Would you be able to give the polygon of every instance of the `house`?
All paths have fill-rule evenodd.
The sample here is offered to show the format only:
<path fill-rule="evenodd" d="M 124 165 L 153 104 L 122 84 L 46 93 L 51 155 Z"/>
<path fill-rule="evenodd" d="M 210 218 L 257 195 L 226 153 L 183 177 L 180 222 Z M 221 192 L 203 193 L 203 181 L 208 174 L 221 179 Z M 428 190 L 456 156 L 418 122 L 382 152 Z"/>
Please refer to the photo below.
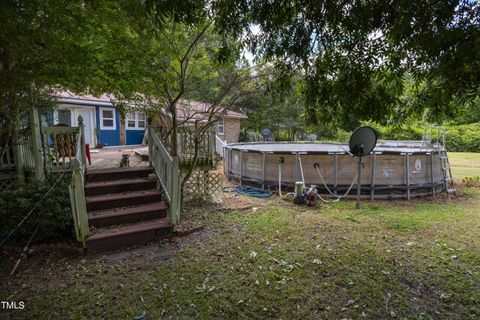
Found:
<path fill-rule="evenodd" d="M 226 143 L 235 143 L 239 142 L 241 127 L 241 121 L 248 118 L 245 114 L 226 109 L 218 106 L 214 107 L 209 103 L 191 100 L 180 100 L 177 109 L 177 119 L 180 121 L 188 119 L 195 120 L 202 120 L 212 109 L 217 113 L 222 114 L 216 128 L 216 135 Z"/>
<path fill-rule="evenodd" d="M 96 97 L 89 95 L 76 95 L 67 91 L 57 93 L 56 97 L 59 102 L 58 108 L 54 112 L 51 124 L 56 125 L 60 125 L 75 126 L 79 115 L 83 118 L 85 129 L 85 142 L 91 146 L 95 147 L 102 146 L 136 145 L 141 144 L 144 136 L 147 124 L 145 111 L 141 108 L 137 111 L 130 112 L 125 115 L 125 119 L 121 119 L 119 108 L 114 105 L 114 100 L 113 96 L 106 94 Z"/>
<path fill-rule="evenodd" d="M 104 94 L 98 97 L 90 95 L 77 95 L 67 91 L 63 91 L 56 94 L 59 103 L 58 107 L 47 121 L 52 125 L 58 125 L 75 126 L 79 115 L 83 118 L 85 129 L 85 142 L 92 147 L 105 147 L 127 145 L 137 145 L 142 144 L 147 126 L 147 116 L 144 107 L 139 107 L 136 111 L 134 104 L 132 111 L 126 113 L 122 119 L 119 109 L 114 103 L 115 99 L 112 95 Z M 224 141 L 228 143 L 234 143 L 239 141 L 241 120 L 248 117 L 244 114 L 229 110 L 219 109 L 224 115 L 217 125 L 217 135 Z M 208 109 L 210 104 L 202 102 L 188 100 L 188 110 L 201 113 Z M 178 113 L 178 118 L 184 117 L 186 113 L 185 108 L 179 108 Z M 183 100 L 186 104 L 187 100 Z"/>

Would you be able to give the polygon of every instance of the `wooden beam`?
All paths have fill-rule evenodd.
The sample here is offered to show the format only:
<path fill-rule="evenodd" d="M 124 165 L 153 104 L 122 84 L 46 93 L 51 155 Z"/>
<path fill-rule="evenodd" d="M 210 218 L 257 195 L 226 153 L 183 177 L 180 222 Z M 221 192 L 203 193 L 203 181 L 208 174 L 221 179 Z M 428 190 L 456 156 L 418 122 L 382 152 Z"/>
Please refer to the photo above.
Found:
<path fill-rule="evenodd" d="M 32 107 L 30 111 L 31 128 L 32 142 L 32 148 L 35 167 L 35 180 L 40 181 L 45 181 L 45 176 L 43 160 L 42 149 L 41 135 L 40 126 L 40 120 L 38 111 L 38 107 Z"/>

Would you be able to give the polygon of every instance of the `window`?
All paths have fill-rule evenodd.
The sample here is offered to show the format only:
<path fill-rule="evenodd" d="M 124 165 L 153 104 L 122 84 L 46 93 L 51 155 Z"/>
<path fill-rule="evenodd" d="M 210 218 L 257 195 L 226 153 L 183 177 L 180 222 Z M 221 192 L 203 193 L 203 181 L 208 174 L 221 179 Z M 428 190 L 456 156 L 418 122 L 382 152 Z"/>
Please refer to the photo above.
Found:
<path fill-rule="evenodd" d="M 125 124 L 126 122 L 126 128 L 132 130 L 144 130 L 146 127 L 146 116 L 145 112 L 130 112 L 126 114 L 126 119 Z"/>
<path fill-rule="evenodd" d="M 57 124 L 69 126 L 71 126 L 72 122 L 71 115 L 71 110 L 65 109 L 59 109 L 58 111 L 58 115 Z"/>
<path fill-rule="evenodd" d="M 217 133 L 220 134 L 224 134 L 224 119 L 222 118 L 219 122 L 217 126 Z"/>
<path fill-rule="evenodd" d="M 109 108 L 100 108 L 100 129 L 105 130 L 116 130 L 115 111 L 115 109 Z"/>
<path fill-rule="evenodd" d="M 135 114 L 131 112 L 130 112 L 126 114 L 126 124 L 127 128 L 135 128 Z"/>

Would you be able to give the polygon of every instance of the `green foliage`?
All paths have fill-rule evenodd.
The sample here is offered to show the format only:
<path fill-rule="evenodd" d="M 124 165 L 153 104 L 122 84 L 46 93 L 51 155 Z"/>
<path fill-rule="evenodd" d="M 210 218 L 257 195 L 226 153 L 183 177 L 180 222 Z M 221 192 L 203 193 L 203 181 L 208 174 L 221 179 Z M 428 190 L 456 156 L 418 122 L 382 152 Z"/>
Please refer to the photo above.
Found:
<path fill-rule="evenodd" d="M 238 104 L 247 111 L 248 118 L 242 122 L 242 127 L 246 130 L 254 132 L 257 136 L 263 128 L 270 128 L 273 132 L 276 141 L 289 141 L 293 140 L 297 134 L 305 132 L 305 123 L 303 117 L 305 108 L 300 93 L 301 80 L 298 80 L 293 87 L 282 88 L 281 90 L 272 83 L 268 76 L 264 78 L 255 80 L 259 88 L 239 100 Z M 241 136 L 248 141 L 256 141 L 255 137 Z M 272 72 L 271 68 L 264 68 L 261 72 L 268 74 Z"/>
<path fill-rule="evenodd" d="M 16 242 L 23 244 L 29 239 L 37 223 L 40 223 L 38 231 L 33 241 L 45 241 L 63 238 L 71 238 L 73 235 L 73 221 L 70 204 L 68 188 L 70 177 L 66 174 L 45 199 L 41 200 L 45 193 L 50 189 L 57 177 L 52 177 L 52 179 L 46 182 L 32 182 L 25 185 L 13 187 L 0 191 L 0 226 L 0 235 L 3 239 L 28 213 L 34 207 L 39 204 L 33 213 L 17 231 L 9 242 Z"/>
<path fill-rule="evenodd" d="M 471 123 L 473 124 L 454 126 L 447 126 L 447 148 L 452 151 L 465 152 L 480 152 L 480 123 Z"/>
<path fill-rule="evenodd" d="M 465 177 L 462 181 L 465 185 L 465 186 L 470 187 L 480 187 L 480 176 L 467 176 L 469 177 Z"/>
<path fill-rule="evenodd" d="M 275 65 L 275 71 L 279 77 L 301 76 L 306 80 L 302 95 L 306 103 L 308 117 L 312 122 L 335 123 L 349 122 L 353 119 L 382 121 L 395 118 L 399 121 L 407 114 L 422 115 L 427 108 L 432 117 L 454 117 L 458 106 L 478 98 L 480 90 L 480 4 L 476 1 L 461 0 L 451 1 L 426 0 L 422 1 L 387 0 L 375 1 L 262 0 L 256 1 L 241 0 L 185 1 L 149 0 L 166 14 L 170 13 L 178 20 L 193 24 L 196 17 L 209 15 L 214 19 L 215 28 L 225 34 L 233 35 L 242 40 L 244 46 L 254 53 L 258 61 L 266 60 Z M 402 96 L 409 91 L 416 101 L 403 100 Z M 407 73 L 414 86 L 405 85 Z M 259 31 L 253 33 L 252 24 Z"/>
<path fill-rule="evenodd" d="M 457 152 L 480 152 L 480 123 L 471 123 L 473 124 L 461 125 L 446 125 L 447 130 L 446 143 L 448 151 Z M 425 125 L 413 125 L 413 124 L 401 126 L 383 126 L 373 122 L 365 122 L 362 124 L 371 126 L 377 131 L 379 139 L 390 140 L 421 140 L 423 136 L 423 132 Z"/>
<path fill-rule="evenodd" d="M 127 15 L 119 2 L 105 1 L 21 0 L 0 1 L 0 86 L 0 118 L 2 123 L 0 131 L 0 148 L 10 141 L 21 126 L 26 113 L 31 106 L 44 106 L 54 88 L 63 88 L 78 92 L 98 93 L 131 90 L 124 62 L 129 60 L 130 47 L 136 47 L 131 44 L 135 38 L 127 21 Z"/>

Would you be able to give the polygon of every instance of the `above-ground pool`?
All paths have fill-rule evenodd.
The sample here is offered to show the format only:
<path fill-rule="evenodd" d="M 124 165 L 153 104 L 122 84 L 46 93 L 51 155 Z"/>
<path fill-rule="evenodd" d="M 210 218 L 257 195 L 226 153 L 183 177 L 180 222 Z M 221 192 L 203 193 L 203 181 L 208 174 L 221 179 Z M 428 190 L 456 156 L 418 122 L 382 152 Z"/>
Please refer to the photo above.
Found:
<path fill-rule="evenodd" d="M 282 188 L 292 188 L 296 181 L 304 181 L 306 186 L 315 185 L 320 193 L 327 193 L 328 189 L 333 193 L 339 196 L 344 194 L 351 187 L 349 195 L 356 195 L 357 159 L 348 154 L 348 145 L 324 143 L 274 143 L 266 142 L 264 143 L 250 143 L 232 144 L 225 146 L 225 172 L 227 179 L 267 189 L 277 189 L 280 184 Z M 361 178 L 361 186 L 362 196 L 367 196 L 371 198 L 392 198 L 433 195 L 442 191 L 446 188 L 446 179 L 442 164 L 442 157 L 443 147 L 414 141 L 379 141 L 377 145 L 371 154 L 362 158 L 363 168 Z"/>

